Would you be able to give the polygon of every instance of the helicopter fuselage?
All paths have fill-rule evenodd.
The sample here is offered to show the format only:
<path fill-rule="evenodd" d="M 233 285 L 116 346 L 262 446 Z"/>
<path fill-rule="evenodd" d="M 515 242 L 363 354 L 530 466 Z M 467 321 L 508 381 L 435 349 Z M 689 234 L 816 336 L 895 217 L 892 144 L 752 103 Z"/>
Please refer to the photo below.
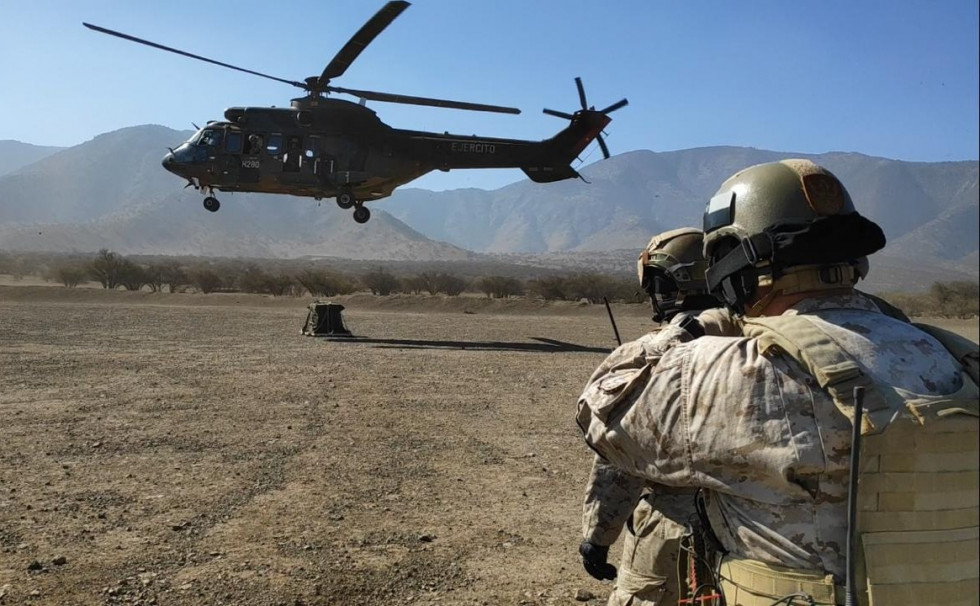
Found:
<path fill-rule="evenodd" d="M 279 193 L 320 198 L 348 195 L 359 202 L 387 198 L 395 188 L 434 170 L 522 167 L 533 180 L 547 182 L 576 176 L 567 163 L 597 136 L 610 119 L 600 112 L 585 110 L 576 113 L 570 126 L 550 140 L 538 141 L 459 135 L 395 129 L 382 122 L 372 109 L 341 99 L 295 99 L 291 108 L 235 107 L 225 111 L 225 121 L 211 122 L 165 157 L 162 166 L 202 189 L 241 192 Z"/>
<path fill-rule="evenodd" d="M 595 139 L 606 158 L 610 155 L 601 133 L 610 120 L 608 114 L 628 104 L 625 98 L 599 111 L 588 104 L 580 77 L 575 80 L 582 109 L 572 113 L 543 109 L 544 113 L 569 120 L 569 126 L 544 142 L 433 133 L 395 129 L 381 122 L 365 101 L 373 101 L 519 115 L 519 108 L 470 102 L 343 88 L 331 84 L 391 22 L 410 5 L 406 0 L 390 0 L 356 32 L 318 74 L 299 82 L 247 69 L 85 22 L 88 29 L 143 45 L 300 88 L 308 95 L 292 100 L 290 108 L 235 107 L 225 110 L 225 121 L 209 123 L 163 159 L 163 166 L 207 194 L 202 204 L 213 213 L 221 207 L 214 190 L 287 194 L 317 198 L 334 197 L 342 209 L 354 208 L 353 220 L 364 224 L 371 216 L 363 202 L 389 197 L 394 189 L 433 170 L 448 171 L 455 168 L 521 168 L 531 180 L 546 183 L 579 176 L 569 163 Z M 328 97 L 333 93 L 358 97 L 359 104 Z"/>

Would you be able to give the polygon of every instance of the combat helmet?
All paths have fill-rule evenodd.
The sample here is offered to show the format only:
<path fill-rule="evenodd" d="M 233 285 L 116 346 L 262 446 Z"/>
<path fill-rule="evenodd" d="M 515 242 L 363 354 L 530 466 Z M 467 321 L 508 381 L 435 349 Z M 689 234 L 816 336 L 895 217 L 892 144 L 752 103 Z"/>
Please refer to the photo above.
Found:
<path fill-rule="evenodd" d="M 699 310 L 719 306 L 719 301 L 708 292 L 705 276 L 707 264 L 703 256 L 703 232 L 695 228 L 679 228 L 654 236 L 640 254 L 637 263 L 638 278 L 641 286 L 650 297 L 654 311 L 653 320 L 657 322 L 668 321 L 680 311 Z"/>
<path fill-rule="evenodd" d="M 708 289 L 738 313 L 744 313 L 746 302 L 753 299 L 759 286 L 773 286 L 769 296 L 822 289 L 850 287 L 867 273 L 867 256 L 885 246 L 885 236 L 878 225 L 857 213 L 850 195 L 836 176 L 826 169 L 806 159 L 789 159 L 752 166 L 740 171 L 725 181 L 709 202 L 704 215 L 704 254 L 709 266 L 706 272 Z"/>

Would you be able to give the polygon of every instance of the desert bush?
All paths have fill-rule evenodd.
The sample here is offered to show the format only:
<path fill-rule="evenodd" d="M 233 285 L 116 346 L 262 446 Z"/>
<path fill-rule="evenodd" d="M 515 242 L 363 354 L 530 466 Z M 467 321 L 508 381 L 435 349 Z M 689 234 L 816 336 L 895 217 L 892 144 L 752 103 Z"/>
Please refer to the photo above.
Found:
<path fill-rule="evenodd" d="M 153 263 L 142 263 L 143 275 L 145 280 L 145 284 L 149 287 L 152 292 L 162 292 L 165 281 L 163 268 L 161 264 Z"/>
<path fill-rule="evenodd" d="M 382 267 L 378 268 L 360 276 L 361 283 L 375 295 L 387 296 L 399 288 L 400 283 L 397 277 Z"/>
<path fill-rule="evenodd" d="M 524 294 L 524 285 L 519 279 L 506 276 L 488 276 L 479 280 L 479 289 L 489 298 L 506 298 L 514 296 L 519 296 Z"/>
<path fill-rule="evenodd" d="M 53 279 L 58 282 L 69 288 L 75 288 L 80 283 L 88 278 L 89 272 L 87 267 L 78 263 L 72 262 L 59 265 L 54 267 L 51 273 Z"/>
<path fill-rule="evenodd" d="M 272 277 L 261 268 L 253 264 L 245 268 L 244 272 L 236 276 L 236 283 L 240 291 L 247 293 L 259 294 L 269 292 Z"/>
<path fill-rule="evenodd" d="M 98 252 L 96 258 L 89 264 L 89 272 L 92 278 L 99 282 L 103 288 L 110 289 L 115 289 L 120 285 L 119 274 L 123 264 L 124 259 L 121 255 L 104 248 Z"/>
<path fill-rule="evenodd" d="M 899 308 L 908 316 L 933 316 L 963 318 L 975 317 L 980 314 L 980 286 L 977 282 L 959 281 L 951 282 L 934 282 L 927 293 L 883 293 L 879 295 L 889 303 Z"/>
<path fill-rule="evenodd" d="M 206 294 L 211 293 L 222 287 L 222 279 L 214 270 L 203 268 L 194 271 L 190 277 L 190 283 L 200 292 Z"/>
<path fill-rule="evenodd" d="M 467 282 L 463 278 L 447 273 L 440 273 L 435 276 L 435 286 L 436 292 L 440 292 L 449 296 L 458 296 L 466 290 Z"/>
<path fill-rule="evenodd" d="M 264 292 L 276 296 L 291 296 L 298 293 L 296 292 L 297 283 L 292 276 L 284 273 L 281 273 L 274 276 L 269 276 L 267 279 Z"/>
<path fill-rule="evenodd" d="M 149 282 L 146 270 L 143 266 L 122 257 L 117 269 L 117 278 L 118 284 L 122 285 L 126 290 L 137 291 Z"/>
<path fill-rule="evenodd" d="M 401 279 L 401 283 L 402 289 L 406 292 L 417 295 L 422 293 L 428 291 L 429 284 L 427 280 L 427 276 L 425 273 Z"/>
<path fill-rule="evenodd" d="M 566 278 L 561 276 L 548 276 L 528 281 L 527 286 L 527 291 L 534 296 L 542 298 L 549 301 L 556 300 L 568 300 L 569 296 L 566 291 L 567 289 Z"/>
<path fill-rule="evenodd" d="M 573 275 L 566 280 L 566 291 L 570 298 L 574 300 L 584 299 L 594 304 L 603 302 L 603 297 L 609 297 L 609 294 L 615 290 L 617 286 L 617 280 L 604 274 L 592 273 L 583 273 Z"/>
<path fill-rule="evenodd" d="M 955 281 L 946 283 L 940 282 L 934 283 L 930 289 L 930 294 L 936 302 L 940 314 L 947 317 L 968 317 L 977 315 L 980 301 L 980 284 L 973 282 Z"/>
<path fill-rule="evenodd" d="M 157 270 L 159 273 L 161 285 L 166 284 L 170 293 L 178 292 L 189 284 L 189 279 L 187 274 L 182 265 L 175 261 L 169 261 L 157 265 Z"/>
<path fill-rule="evenodd" d="M 299 285 L 315 297 L 327 297 L 352 293 L 357 289 L 356 284 L 344 276 L 325 270 L 306 269 L 295 277 Z"/>

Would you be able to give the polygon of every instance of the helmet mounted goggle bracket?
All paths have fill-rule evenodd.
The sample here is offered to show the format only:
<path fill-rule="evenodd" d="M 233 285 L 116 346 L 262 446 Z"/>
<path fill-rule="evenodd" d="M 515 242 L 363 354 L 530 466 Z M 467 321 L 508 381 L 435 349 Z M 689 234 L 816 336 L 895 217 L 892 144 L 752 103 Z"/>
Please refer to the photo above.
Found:
<path fill-rule="evenodd" d="M 670 320 L 677 312 L 686 310 L 685 302 L 688 297 L 708 294 L 707 287 L 704 281 L 691 278 L 691 269 L 696 266 L 697 262 L 686 263 L 676 262 L 669 266 L 659 263 L 646 264 L 643 268 L 643 276 L 641 280 L 641 286 L 649 295 L 654 310 L 653 321 L 662 322 Z M 668 292 L 657 288 L 658 277 L 663 281 L 667 281 L 674 287 Z M 675 260 L 672 256 L 661 253 L 663 257 L 657 258 L 658 261 Z"/>

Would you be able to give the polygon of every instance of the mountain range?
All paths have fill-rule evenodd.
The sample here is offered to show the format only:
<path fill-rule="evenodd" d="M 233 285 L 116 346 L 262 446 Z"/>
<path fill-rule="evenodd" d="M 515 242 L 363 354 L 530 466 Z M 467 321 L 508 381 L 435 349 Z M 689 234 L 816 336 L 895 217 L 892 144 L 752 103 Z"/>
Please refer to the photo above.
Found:
<path fill-rule="evenodd" d="M 64 149 L 60 147 L 34 145 L 13 140 L 0 140 L 0 177 Z"/>
<path fill-rule="evenodd" d="M 528 264 L 607 267 L 629 272 L 637 252 L 654 233 L 685 225 L 699 225 L 705 203 L 724 179 L 745 166 L 790 157 L 809 158 L 833 171 L 845 183 L 859 211 L 882 225 L 890 244 L 873 258 L 874 273 L 901 281 L 920 274 L 926 286 L 937 279 L 976 279 L 978 274 L 978 173 L 978 161 L 924 163 L 900 161 L 842 152 L 815 155 L 737 147 L 713 147 L 664 152 L 637 150 L 579 168 L 583 178 L 542 185 L 525 180 L 493 191 L 464 189 L 436 192 L 407 187 L 397 189 L 392 197 L 372 204 L 372 220 L 360 226 L 330 200 L 255 194 L 219 194 L 222 210 L 212 215 L 200 207 L 201 196 L 159 166 L 166 149 L 186 139 L 191 133 L 149 125 L 113 131 L 71 148 L 44 148 L 18 142 L 0 141 L 0 250 L 94 251 L 104 247 L 130 254 L 274 257 L 332 257 L 349 259 L 470 261 L 490 257 Z"/>

